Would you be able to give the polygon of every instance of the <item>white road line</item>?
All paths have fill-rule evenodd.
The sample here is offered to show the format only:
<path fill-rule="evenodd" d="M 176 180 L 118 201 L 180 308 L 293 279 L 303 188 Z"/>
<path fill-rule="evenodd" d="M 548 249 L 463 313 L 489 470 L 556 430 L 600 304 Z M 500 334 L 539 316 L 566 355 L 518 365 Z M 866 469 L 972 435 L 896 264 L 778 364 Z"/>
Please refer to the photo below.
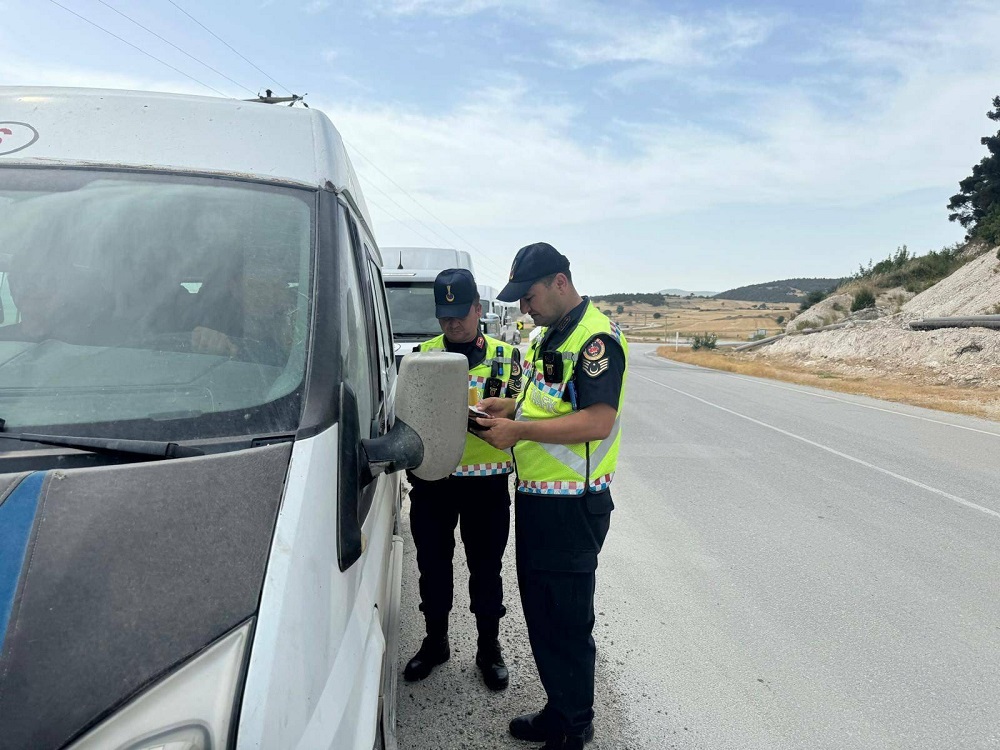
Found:
<path fill-rule="evenodd" d="M 903 482 L 951 500 L 956 503 L 981 512 L 990 516 L 1000 519 L 1000 512 L 989 509 L 970 501 L 875 465 L 832 448 L 727 408 L 645 376 L 633 371 L 634 376 L 740 418 L 850 461 Z"/>
<path fill-rule="evenodd" d="M 1000 438 L 1000 433 L 970 427 L 887 408 L 870 405 L 813 391 L 772 382 L 765 378 L 753 378 L 722 370 L 712 370 L 736 379 L 816 397 L 831 400 L 850 405 L 932 423 Z M 678 363 L 667 360 L 655 354 L 647 354 L 658 364 L 682 365 L 689 368 L 702 369 L 714 369 L 712 368 L 703 368 L 685 363 Z"/>

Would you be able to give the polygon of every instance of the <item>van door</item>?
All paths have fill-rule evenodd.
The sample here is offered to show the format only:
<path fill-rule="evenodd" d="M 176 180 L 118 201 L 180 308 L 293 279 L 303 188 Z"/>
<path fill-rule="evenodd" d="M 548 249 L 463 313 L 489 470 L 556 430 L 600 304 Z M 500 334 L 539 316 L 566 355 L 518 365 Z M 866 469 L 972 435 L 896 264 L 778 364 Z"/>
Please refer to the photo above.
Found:
<path fill-rule="evenodd" d="M 308 750 L 379 747 L 392 739 L 384 723 L 384 675 L 395 671 L 396 653 L 391 617 L 398 607 L 403 542 L 394 536 L 400 477 L 382 475 L 366 484 L 357 464 L 343 459 L 353 455 L 361 438 L 384 435 L 392 410 L 386 359 L 367 261 L 350 206 L 325 193 L 324 229 L 333 235 L 317 263 L 332 274 L 316 294 L 337 302 L 326 329 L 318 331 L 315 348 L 337 353 L 341 383 L 331 384 L 342 394 L 337 423 L 296 441 L 271 549 L 248 671 L 237 738 L 238 748 Z M 348 559 L 340 555 L 345 529 L 361 538 Z"/>
<path fill-rule="evenodd" d="M 377 506 L 378 516 L 391 518 L 391 526 L 387 532 L 391 547 L 379 577 L 379 590 L 373 593 L 386 646 L 379 682 L 379 711 L 383 744 L 389 748 L 395 748 L 395 704 L 399 639 L 403 540 L 398 533 L 398 522 L 402 501 L 402 485 L 400 473 L 388 475 L 382 474 L 371 484 L 371 507 Z M 377 257 L 372 248 L 374 244 L 361 224 L 352 216 L 352 242 L 361 267 L 366 269 L 370 295 L 371 314 L 375 323 L 370 344 L 377 355 L 378 395 L 377 414 L 371 437 L 377 437 L 389 430 L 395 419 L 396 370 L 389 315 L 384 286 Z"/>

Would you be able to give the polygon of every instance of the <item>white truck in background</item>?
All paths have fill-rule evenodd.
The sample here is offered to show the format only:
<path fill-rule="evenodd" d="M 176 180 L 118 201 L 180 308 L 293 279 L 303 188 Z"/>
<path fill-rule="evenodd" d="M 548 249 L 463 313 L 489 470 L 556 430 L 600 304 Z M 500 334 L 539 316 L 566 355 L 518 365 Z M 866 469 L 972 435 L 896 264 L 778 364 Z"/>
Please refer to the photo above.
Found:
<path fill-rule="evenodd" d="M 385 285 L 392 327 L 394 348 L 397 361 L 417 344 L 440 334 L 441 330 L 435 315 L 433 283 L 437 275 L 443 270 L 451 268 L 464 268 L 475 274 L 472 257 L 468 252 L 449 248 L 402 247 L 382 248 L 382 274 Z M 484 332 L 507 343 L 520 344 L 521 333 L 514 322 L 519 306 L 497 301 L 497 290 L 491 286 L 478 284 L 483 310 L 481 327 Z"/>
<path fill-rule="evenodd" d="M 393 334 L 393 344 L 397 362 L 417 344 L 441 334 L 441 330 L 436 317 L 433 284 L 436 277 L 443 270 L 453 268 L 464 268 L 475 274 L 472 258 L 468 252 L 449 248 L 391 247 L 382 249 L 383 266 L 382 273 L 387 295 Z"/>
<path fill-rule="evenodd" d="M 520 331 L 517 327 L 515 320 L 519 312 L 519 305 L 503 302 L 497 299 L 498 290 L 491 286 L 479 284 L 478 289 L 480 294 L 483 310 L 482 326 L 487 334 L 507 343 L 516 345 L 520 343 L 521 337 Z"/>
<path fill-rule="evenodd" d="M 436 277 L 440 271 L 451 268 L 463 268 L 475 273 L 469 252 L 447 248 L 390 247 L 382 249 L 382 273 L 386 291 L 393 336 L 393 345 L 397 362 L 417 344 L 440 334 L 441 330 L 436 317 L 433 284 Z"/>

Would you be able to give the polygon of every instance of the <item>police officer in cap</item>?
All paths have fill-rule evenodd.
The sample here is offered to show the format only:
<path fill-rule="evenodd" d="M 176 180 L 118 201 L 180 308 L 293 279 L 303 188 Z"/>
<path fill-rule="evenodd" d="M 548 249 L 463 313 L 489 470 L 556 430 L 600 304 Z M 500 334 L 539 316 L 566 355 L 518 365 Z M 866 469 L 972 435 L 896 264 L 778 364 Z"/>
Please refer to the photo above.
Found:
<path fill-rule="evenodd" d="M 512 719 L 509 733 L 521 740 L 545 742 L 544 750 L 580 749 L 593 737 L 595 648 L 593 636 L 595 576 L 599 554 L 608 531 L 613 506 L 611 491 L 621 437 L 621 412 L 627 368 L 628 345 L 619 328 L 574 288 L 568 259 L 546 242 L 523 247 L 514 258 L 509 283 L 497 297 L 503 301 L 520 300 L 520 308 L 542 329 L 525 356 L 522 392 L 516 399 L 488 398 L 479 406 L 494 418 L 476 420 L 488 429 L 482 437 L 497 449 L 512 448 L 516 464 L 515 529 L 518 582 L 533 656 L 548 699 L 541 711 Z"/>
<path fill-rule="evenodd" d="M 421 603 L 427 634 L 418 652 L 405 666 L 404 679 L 413 681 L 425 679 L 435 666 L 449 660 L 448 619 L 453 597 L 453 557 L 456 525 L 460 528 L 470 574 L 469 591 L 478 631 L 476 663 L 488 688 L 496 691 L 507 688 L 509 677 L 499 642 L 499 622 L 504 613 L 501 566 L 510 526 L 510 498 L 507 481 L 513 468 L 510 450 L 495 448 L 480 438 L 480 427 L 471 421 L 461 462 L 450 477 L 429 483 L 410 474 L 410 523 L 417 554 Z M 480 332 L 482 308 L 474 276 L 466 269 L 449 269 L 438 274 L 434 286 L 436 312 L 443 334 L 416 347 L 415 351 L 449 351 L 466 355 L 469 365 L 469 404 L 491 397 L 515 397 L 521 381 L 520 352 Z"/>

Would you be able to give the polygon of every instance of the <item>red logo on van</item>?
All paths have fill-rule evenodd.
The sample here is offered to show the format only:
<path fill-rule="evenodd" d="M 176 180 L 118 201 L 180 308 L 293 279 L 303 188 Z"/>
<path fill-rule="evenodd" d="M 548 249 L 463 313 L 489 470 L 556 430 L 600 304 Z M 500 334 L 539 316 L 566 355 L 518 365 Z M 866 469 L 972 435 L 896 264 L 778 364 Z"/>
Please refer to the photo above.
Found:
<path fill-rule="evenodd" d="M 0 123 L 0 155 L 15 153 L 31 146 L 39 139 L 39 133 L 35 128 L 26 123 L 9 121 Z"/>

